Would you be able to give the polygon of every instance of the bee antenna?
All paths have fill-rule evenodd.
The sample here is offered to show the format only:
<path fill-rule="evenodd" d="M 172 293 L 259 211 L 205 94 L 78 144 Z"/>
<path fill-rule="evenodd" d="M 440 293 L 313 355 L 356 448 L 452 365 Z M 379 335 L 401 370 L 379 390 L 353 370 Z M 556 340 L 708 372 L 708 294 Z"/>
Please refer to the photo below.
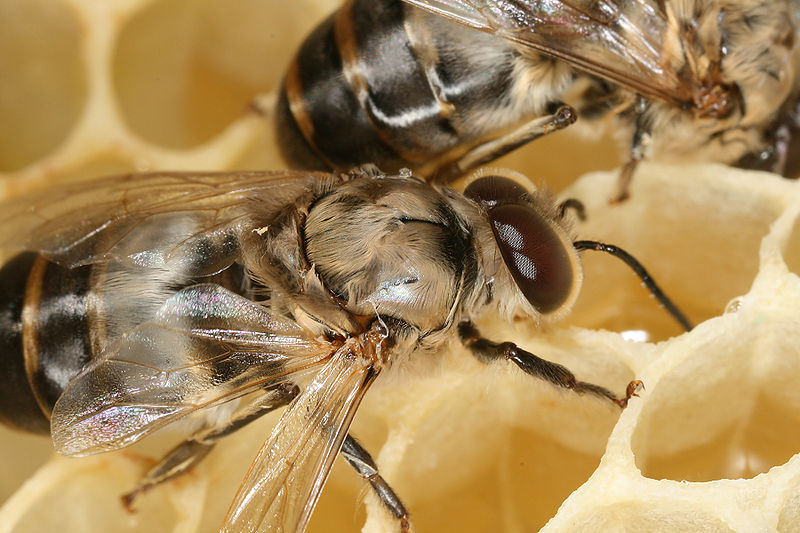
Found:
<path fill-rule="evenodd" d="M 682 312 L 678 308 L 663 292 L 658 286 L 655 281 L 637 259 L 624 250 L 616 246 L 595 241 L 585 240 L 582 240 L 572 243 L 576 250 L 589 250 L 602 251 L 610 254 L 626 263 L 642 281 L 650 292 L 676 320 L 686 331 L 691 331 L 693 326 Z"/>

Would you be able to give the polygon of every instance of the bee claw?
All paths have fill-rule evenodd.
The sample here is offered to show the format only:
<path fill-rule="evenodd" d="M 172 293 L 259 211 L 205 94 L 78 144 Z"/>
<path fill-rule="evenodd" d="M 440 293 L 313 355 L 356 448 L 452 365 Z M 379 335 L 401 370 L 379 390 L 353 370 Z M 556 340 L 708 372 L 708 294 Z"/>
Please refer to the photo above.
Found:
<path fill-rule="evenodd" d="M 639 397 L 639 393 L 645 389 L 643 382 L 639 380 L 633 380 L 627 386 L 626 391 L 625 406 L 628 402 L 632 397 Z"/>
<path fill-rule="evenodd" d="M 139 488 L 132 491 L 125 494 L 120 497 L 121 502 L 126 511 L 130 514 L 134 514 L 138 511 L 134 506 L 134 502 L 140 492 Z"/>

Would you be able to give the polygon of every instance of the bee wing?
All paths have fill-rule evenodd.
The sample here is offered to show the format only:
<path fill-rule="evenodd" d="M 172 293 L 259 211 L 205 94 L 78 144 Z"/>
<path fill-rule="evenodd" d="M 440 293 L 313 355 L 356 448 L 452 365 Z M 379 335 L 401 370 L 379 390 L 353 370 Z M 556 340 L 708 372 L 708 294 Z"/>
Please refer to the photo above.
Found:
<path fill-rule="evenodd" d="M 690 81 L 677 72 L 682 62 L 671 56 L 667 45 L 671 24 L 662 0 L 404 0 L 408 3 L 479 30 L 495 34 L 566 62 L 584 71 L 606 79 L 643 95 L 678 104 L 692 101 Z"/>
<path fill-rule="evenodd" d="M 266 395 L 281 384 L 292 383 L 321 366 L 336 350 L 330 343 L 313 338 L 299 325 L 215 284 L 200 284 L 181 290 L 166 301 L 153 319 L 135 328 L 106 353 L 91 362 L 68 386 L 56 404 L 51 418 L 51 432 L 56 449 L 63 454 L 80 456 L 121 448 L 179 418 L 200 409 L 214 406 L 261 389 Z"/>
<path fill-rule="evenodd" d="M 254 461 L 229 510 L 222 532 L 256 531 L 302 532 L 305 528 L 329 473 L 332 464 L 341 447 L 355 412 L 365 392 L 379 372 L 370 359 L 359 353 L 358 346 L 351 343 L 343 346 L 333 355 L 312 382 L 286 411 Z"/>
<path fill-rule="evenodd" d="M 0 247 L 17 248 L 37 251 L 52 261 L 72 267 L 113 259 L 132 262 L 145 266 L 162 266 L 175 257 L 188 257 L 197 264 L 196 254 L 203 254 L 203 236 L 216 238 L 223 245 L 230 236 L 250 221 L 248 205 L 255 198 L 273 205 L 288 201 L 309 182 L 320 177 L 316 173 L 283 171 L 279 172 L 192 173 L 167 173 L 133 174 L 64 185 L 0 204 Z M 208 265 L 212 272 L 228 265 Z M 219 257 L 217 252 L 209 261 Z"/>

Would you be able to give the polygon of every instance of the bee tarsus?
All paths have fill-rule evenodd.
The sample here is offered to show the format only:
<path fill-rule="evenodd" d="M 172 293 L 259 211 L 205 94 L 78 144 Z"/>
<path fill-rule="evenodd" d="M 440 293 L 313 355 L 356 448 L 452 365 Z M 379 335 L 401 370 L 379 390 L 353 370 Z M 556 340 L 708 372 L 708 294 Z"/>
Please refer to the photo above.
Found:
<path fill-rule="evenodd" d="M 345 439 L 340 453 L 347 462 L 355 469 L 359 476 L 368 481 L 371 487 L 383 505 L 398 521 L 400 532 L 405 533 L 410 531 L 410 519 L 408 511 L 393 489 L 380 474 L 377 465 L 370 454 L 361 446 L 355 438 L 348 434 Z"/>
<path fill-rule="evenodd" d="M 151 468 L 145 474 L 138 482 L 135 488 L 121 497 L 124 507 L 130 512 L 134 511 L 134 503 L 137 498 L 154 487 L 188 472 L 204 459 L 214 447 L 218 440 L 242 428 L 266 414 L 287 405 L 299 395 L 300 389 L 296 384 L 282 383 L 267 392 L 267 394 L 236 412 L 224 425 L 216 427 L 204 427 L 176 446 Z"/>
<path fill-rule="evenodd" d="M 585 221 L 587 217 L 585 205 L 579 200 L 575 198 L 568 198 L 558 204 L 558 209 L 559 217 L 563 219 L 569 210 L 574 211 L 576 217 L 581 221 Z"/>
<path fill-rule="evenodd" d="M 479 331 L 471 321 L 463 321 L 459 324 L 458 331 L 462 342 L 478 360 L 487 363 L 497 360 L 504 359 L 512 362 L 527 374 L 578 394 L 588 394 L 609 400 L 616 405 L 622 408 L 626 407 L 629 400 L 636 391 L 629 383 L 626 392 L 626 396 L 621 398 L 606 388 L 595 384 L 577 380 L 574 374 L 568 369 L 562 365 L 545 360 L 525 350 L 510 342 L 496 343 L 482 337 Z"/>
<path fill-rule="evenodd" d="M 553 114 L 535 118 L 503 136 L 483 142 L 474 147 L 450 164 L 445 164 L 433 172 L 432 178 L 437 181 L 448 182 L 460 177 L 481 166 L 491 162 L 534 140 L 562 129 L 574 123 L 577 119 L 577 114 L 573 108 L 561 103 Z"/>

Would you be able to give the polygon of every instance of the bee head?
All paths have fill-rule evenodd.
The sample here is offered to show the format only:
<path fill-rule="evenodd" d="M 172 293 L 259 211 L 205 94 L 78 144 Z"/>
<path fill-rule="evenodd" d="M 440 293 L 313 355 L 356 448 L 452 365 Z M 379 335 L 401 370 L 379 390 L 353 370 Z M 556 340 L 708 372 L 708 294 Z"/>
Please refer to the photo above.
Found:
<path fill-rule="evenodd" d="M 577 296 L 582 278 L 582 274 L 577 254 L 555 208 L 535 191 L 530 191 L 511 178 L 493 174 L 486 174 L 478 177 L 467 186 L 463 194 L 480 205 L 489 221 L 497 248 L 510 275 L 525 300 L 537 315 L 555 318 L 568 311 Z"/>

